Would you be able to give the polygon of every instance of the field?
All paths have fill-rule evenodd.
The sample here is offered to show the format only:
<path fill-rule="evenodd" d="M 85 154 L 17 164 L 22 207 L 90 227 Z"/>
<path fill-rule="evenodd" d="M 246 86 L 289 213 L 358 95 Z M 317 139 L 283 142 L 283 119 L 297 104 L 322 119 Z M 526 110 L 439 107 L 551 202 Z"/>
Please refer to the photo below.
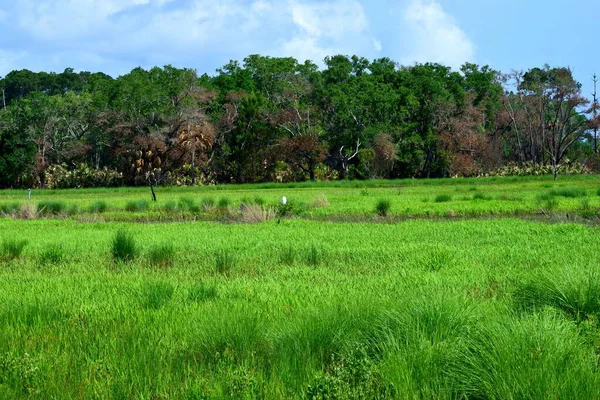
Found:
<path fill-rule="evenodd" d="M 132 206 L 151 197 L 148 188 L 33 192 L 31 202 L 24 191 L 0 191 L 0 239 L 0 398 L 197 399 L 214 398 L 435 399 L 600 399 L 600 256 L 598 252 L 600 196 L 598 176 L 561 177 L 557 183 L 547 178 L 503 178 L 470 180 L 349 182 L 279 186 L 268 185 L 157 189 L 158 202 Z M 242 203 L 255 205 L 262 213 L 249 219 Z M 285 208 L 276 204 L 284 194 L 292 204 Z"/>

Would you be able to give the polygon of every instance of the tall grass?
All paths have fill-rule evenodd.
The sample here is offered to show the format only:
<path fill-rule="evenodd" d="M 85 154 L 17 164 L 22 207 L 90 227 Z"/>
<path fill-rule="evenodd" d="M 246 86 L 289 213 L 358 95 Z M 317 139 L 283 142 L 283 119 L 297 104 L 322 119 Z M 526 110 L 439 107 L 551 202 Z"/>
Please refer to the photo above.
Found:
<path fill-rule="evenodd" d="M 2 259 L 9 260 L 13 260 L 21 257 L 24 249 L 28 242 L 27 240 L 20 240 L 12 238 L 4 238 L 2 242 L 1 250 L 0 254 Z"/>
<path fill-rule="evenodd" d="M 67 212 L 67 206 L 65 202 L 53 200 L 43 200 L 37 203 L 37 212 L 41 214 L 50 215 L 58 215 Z"/>
<path fill-rule="evenodd" d="M 377 203 L 375 209 L 376 212 L 379 216 L 383 217 L 387 216 L 391 208 L 391 201 L 387 199 L 380 199 Z"/>
<path fill-rule="evenodd" d="M 126 203 L 125 207 L 125 211 L 132 212 L 142 212 L 148 210 L 150 203 L 149 201 L 145 200 L 131 200 Z"/>
<path fill-rule="evenodd" d="M 232 271 L 235 265 L 237 260 L 236 256 L 234 252 L 230 250 L 222 250 L 215 253 L 215 269 L 217 273 L 224 275 L 229 275 Z"/>
<path fill-rule="evenodd" d="M 147 257 L 150 264 L 162 268 L 166 268 L 172 266 L 175 256 L 175 249 L 173 243 L 165 243 L 154 246 L 149 249 Z"/>
<path fill-rule="evenodd" d="M 114 260 L 121 262 L 127 262 L 131 261 L 137 257 L 138 253 L 138 249 L 134 238 L 132 234 L 128 232 L 123 230 L 116 231 L 116 233 L 112 241 L 111 253 Z"/>

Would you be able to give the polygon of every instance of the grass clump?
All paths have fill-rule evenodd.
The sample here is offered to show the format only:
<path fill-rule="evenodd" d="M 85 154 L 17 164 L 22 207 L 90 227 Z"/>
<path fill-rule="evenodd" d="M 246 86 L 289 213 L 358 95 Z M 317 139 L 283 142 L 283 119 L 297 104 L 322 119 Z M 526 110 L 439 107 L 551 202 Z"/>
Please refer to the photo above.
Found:
<path fill-rule="evenodd" d="M 137 246 L 134 238 L 132 234 L 127 232 L 123 230 L 119 230 L 115 235 L 112 242 L 112 247 L 111 251 L 113 259 L 118 262 L 128 262 L 136 258 L 138 254 Z"/>
<path fill-rule="evenodd" d="M 160 282 L 154 282 L 146 283 L 142 289 L 143 295 L 143 301 L 142 301 L 144 308 L 153 310 L 157 310 L 161 308 L 167 304 L 171 299 L 173 295 L 175 290 L 173 284 L 166 282 L 158 281 Z"/>
<path fill-rule="evenodd" d="M 21 204 L 19 203 L 9 203 L 7 204 L 0 204 L 0 214 L 11 215 L 12 215 L 18 212 L 21 208 Z"/>
<path fill-rule="evenodd" d="M 292 246 L 281 249 L 279 253 L 279 260 L 280 264 L 289 266 L 294 264 L 297 254 L 296 255 L 296 251 Z"/>
<path fill-rule="evenodd" d="M 246 203 L 242 203 L 240 207 L 241 217 L 241 221 L 245 223 L 259 223 L 274 219 L 275 215 L 274 209 L 270 207 L 264 207 L 256 204 Z"/>
<path fill-rule="evenodd" d="M 217 208 L 222 209 L 220 210 L 225 210 L 229 208 L 231 204 L 231 200 L 229 198 L 225 197 L 221 197 L 217 202 Z"/>
<path fill-rule="evenodd" d="M 324 256 L 324 251 L 316 246 L 314 245 L 305 251 L 304 258 L 305 263 L 310 266 L 314 267 L 318 266 L 323 262 Z"/>
<path fill-rule="evenodd" d="M 142 212 L 148 210 L 149 206 L 149 201 L 145 200 L 132 200 L 127 202 L 125 206 L 125 210 L 129 212 Z"/>
<path fill-rule="evenodd" d="M 387 199 L 380 199 L 377 203 L 375 209 L 376 212 L 379 216 L 383 217 L 387 216 L 391 208 L 391 201 Z"/>
<path fill-rule="evenodd" d="M 220 250 L 215 255 L 215 268 L 217 273 L 224 275 L 229 275 L 234 267 L 237 261 L 235 255 L 232 251 L 228 250 Z"/>
<path fill-rule="evenodd" d="M 584 197 L 587 195 L 585 190 L 576 188 L 561 188 L 559 189 L 553 189 L 548 192 L 549 195 L 558 197 L 571 198 L 577 198 Z"/>
<path fill-rule="evenodd" d="M 61 214 L 66 212 L 67 208 L 66 203 L 59 201 L 49 200 L 45 200 L 39 202 L 37 206 L 37 212 L 41 214 L 48 215 L 56 215 Z"/>
<path fill-rule="evenodd" d="M 183 211 L 186 211 L 194 213 L 198 213 L 200 210 L 200 206 L 195 203 L 193 199 L 186 197 L 181 197 L 179 200 L 179 205 L 178 203 L 179 208 Z"/>
<path fill-rule="evenodd" d="M 148 260 L 152 265 L 164 268 L 172 266 L 175 256 L 175 251 L 174 247 L 172 243 L 164 243 L 150 249 L 147 255 Z"/>
<path fill-rule="evenodd" d="M 216 300 L 218 296 L 217 288 L 213 286 L 208 286 L 204 284 L 197 284 L 192 286 L 189 290 L 188 295 L 188 301 L 196 303 L 201 303 Z"/>
<path fill-rule="evenodd" d="M 480 200 L 485 201 L 492 200 L 492 197 L 490 196 L 486 196 L 485 194 L 481 193 L 477 193 L 473 195 L 473 200 Z"/>
<path fill-rule="evenodd" d="M 1 253 L 2 259 L 9 260 L 20 258 L 25 247 L 29 242 L 26 240 L 9 239 L 5 238 L 2 242 Z"/>
<path fill-rule="evenodd" d="M 201 201 L 201 206 L 203 211 L 207 213 L 212 213 L 210 212 L 214 211 L 215 206 L 215 202 L 214 198 L 208 197 L 207 198 L 203 198 Z"/>
<path fill-rule="evenodd" d="M 440 203 L 449 202 L 452 200 L 452 196 L 448 194 L 439 194 L 441 195 L 437 195 L 434 200 L 436 203 Z"/>
<path fill-rule="evenodd" d="M 314 200 L 312 204 L 313 207 L 316 208 L 325 208 L 329 206 L 329 203 L 327 198 L 325 194 L 319 194 Z"/>
<path fill-rule="evenodd" d="M 39 255 L 39 260 L 42 265 L 49 265 L 47 264 L 55 265 L 61 263 L 65 258 L 65 252 L 63 248 L 59 245 L 51 245 L 43 250 Z"/>
<path fill-rule="evenodd" d="M 98 213 L 98 214 L 106 212 L 108 207 L 106 202 L 102 200 L 98 200 L 90 205 L 89 210 L 89 212 L 94 213 Z"/>

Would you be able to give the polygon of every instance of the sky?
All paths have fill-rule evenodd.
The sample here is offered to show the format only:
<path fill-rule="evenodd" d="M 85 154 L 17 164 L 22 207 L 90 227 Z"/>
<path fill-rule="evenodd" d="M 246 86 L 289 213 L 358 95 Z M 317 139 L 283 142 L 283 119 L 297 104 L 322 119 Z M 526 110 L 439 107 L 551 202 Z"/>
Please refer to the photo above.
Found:
<path fill-rule="evenodd" d="M 100 71 L 115 77 L 126 73 L 138 66 L 145 68 L 168 65 L 197 69 L 198 73 L 211 73 L 231 60 L 241 60 L 251 54 L 294 57 L 300 61 L 310 59 L 322 67 L 325 56 L 339 54 L 364 56 L 369 59 L 388 57 L 404 65 L 437 61 L 457 70 L 465 61 L 488 66 L 501 71 L 522 70 L 545 65 L 570 67 L 584 87 L 584 95 L 591 93 L 591 76 L 594 71 L 600 72 L 600 58 L 597 41 L 600 12 L 600 0 L 252 0 L 0 0 L 0 77 L 15 69 L 62 72 L 67 66 L 79 71 Z"/>

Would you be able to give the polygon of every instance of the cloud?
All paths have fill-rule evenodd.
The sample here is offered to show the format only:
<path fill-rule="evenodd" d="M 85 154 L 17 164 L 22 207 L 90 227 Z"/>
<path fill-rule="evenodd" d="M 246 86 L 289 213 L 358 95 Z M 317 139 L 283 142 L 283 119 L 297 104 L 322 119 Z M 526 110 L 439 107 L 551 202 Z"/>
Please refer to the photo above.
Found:
<path fill-rule="evenodd" d="M 411 41 L 407 44 L 409 56 L 403 58 L 402 62 L 406 64 L 417 62 L 437 62 L 445 64 L 457 69 L 466 62 L 473 61 L 475 53 L 475 46 L 464 31 L 459 27 L 455 19 L 445 11 L 439 2 L 435 0 L 413 0 L 404 11 L 403 16 L 407 38 Z"/>
<path fill-rule="evenodd" d="M 0 54 L 12 62 L 0 64 L 0 74 L 8 73 L 7 68 L 27 68 L 37 70 L 61 70 L 69 66 L 79 70 L 94 70 L 99 67 L 111 75 L 126 73 L 135 66 L 148 67 L 167 64 L 196 68 L 203 72 L 210 72 L 231 59 L 240 59 L 250 54 L 296 57 L 301 62 L 308 58 L 318 63 L 327 55 L 344 54 L 373 55 L 378 51 L 380 43 L 373 39 L 364 10 L 359 0 L 223 0 L 218 2 L 211 0 L 15 0 L 0 11 L 0 18 L 7 16 L 3 22 L 13 34 L 0 37 Z M 27 53 L 27 57 L 16 57 L 21 52 Z"/>

